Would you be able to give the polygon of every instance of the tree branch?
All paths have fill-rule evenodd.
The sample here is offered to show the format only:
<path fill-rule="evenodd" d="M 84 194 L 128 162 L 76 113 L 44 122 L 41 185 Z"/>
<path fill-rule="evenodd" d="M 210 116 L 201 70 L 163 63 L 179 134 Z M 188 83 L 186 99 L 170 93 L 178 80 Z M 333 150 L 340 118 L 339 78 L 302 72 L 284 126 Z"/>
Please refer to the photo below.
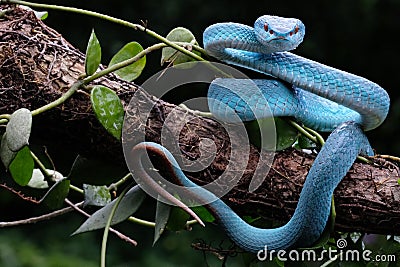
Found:
<path fill-rule="evenodd" d="M 84 55 L 72 46 L 55 31 L 36 19 L 32 13 L 20 9 L 16 9 L 0 19 L 0 114 L 9 114 L 19 108 L 37 109 L 60 97 L 78 78 L 84 71 Z M 147 141 L 161 142 L 161 130 L 165 125 L 165 119 L 172 120 L 177 125 L 183 122 L 184 127 L 179 129 L 179 138 L 180 149 L 187 159 L 195 159 L 200 157 L 200 142 L 205 138 L 213 140 L 218 153 L 209 167 L 202 171 L 187 174 L 197 183 L 203 184 L 214 180 L 225 171 L 230 159 L 231 144 L 241 144 L 243 137 L 237 134 L 229 136 L 222 125 L 213 119 L 199 117 L 185 110 L 158 99 L 139 89 L 137 85 L 123 81 L 112 74 L 93 82 L 113 89 L 121 99 L 128 115 L 126 130 L 130 133 L 128 143 L 132 145 L 141 141 L 140 137 L 144 135 Z M 276 220 L 287 221 L 293 213 L 305 178 L 315 156 L 291 149 L 276 153 L 272 168 L 260 156 L 260 152 L 251 145 L 249 157 L 239 146 L 238 154 L 243 153 L 243 159 L 248 158 L 247 166 L 239 183 L 223 199 L 239 213 L 245 215 L 258 215 Z M 336 190 L 335 199 L 337 215 L 336 229 L 346 231 L 359 231 L 371 233 L 400 234 L 400 187 L 397 182 L 399 178 L 399 167 L 389 160 L 381 159 L 371 165 L 356 163 Z M 67 148 L 84 154 L 99 154 L 106 158 L 124 164 L 121 144 L 104 131 L 91 111 L 89 95 L 79 91 L 67 101 L 58 107 L 34 117 L 33 140 L 51 147 L 62 140 Z M 270 169 L 261 186 L 254 192 L 247 191 L 256 167 L 263 169 Z M 127 106 L 134 93 L 138 104 L 133 108 Z M 149 106 L 153 107 L 150 116 L 143 117 L 140 110 L 146 110 Z M 173 131 L 175 126 L 171 124 L 167 128 Z"/>

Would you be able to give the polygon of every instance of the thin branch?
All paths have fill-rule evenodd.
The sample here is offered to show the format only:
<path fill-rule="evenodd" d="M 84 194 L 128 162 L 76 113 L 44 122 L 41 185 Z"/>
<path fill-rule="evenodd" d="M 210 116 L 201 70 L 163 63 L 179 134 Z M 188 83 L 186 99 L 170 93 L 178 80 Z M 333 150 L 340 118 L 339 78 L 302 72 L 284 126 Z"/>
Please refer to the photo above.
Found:
<path fill-rule="evenodd" d="M 31 224 L 54 218 L 72 211 L 75 209 L 71 207 L 67 207 L 62 209 L 61 209 L 50 213 L 35 217 L 33 217 L 26 219 L 8 222 L 0 222 L 0 228 L 11 227 L 29 224 Z M 84 202 L 81 202 L 75 205 L 79 206 L 83 204 L 83 203 Z"/>
<path fill-rule="evenodd" d="M 137 242 L 116 230 L 112 228 L 110 228 L 109 231 L 115 234 L 117 237 L 134 246 L 137 246 Z M 71 208 L 75 210 L 83 215 L 87 217 L 88 217 L 92 216 L 81 209 L 80 209 L 78 205 L 71 202 L 70 200 L 66 199 L 65 200 L 65 201 L 67 204 L 71 206 Z"/>

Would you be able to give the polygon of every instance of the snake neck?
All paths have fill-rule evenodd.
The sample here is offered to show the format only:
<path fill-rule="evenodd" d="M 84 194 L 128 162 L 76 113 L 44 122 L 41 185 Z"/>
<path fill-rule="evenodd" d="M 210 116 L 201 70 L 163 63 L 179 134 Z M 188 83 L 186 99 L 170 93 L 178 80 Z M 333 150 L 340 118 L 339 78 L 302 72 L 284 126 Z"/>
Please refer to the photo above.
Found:
<path fill-rule="evenodd" d="M 225 62 L 231 59 L 230 53 L 226 53 L 225 49 L 234 51 L 235 50 L 241 50 L 244 52 L 251 52 L 265 54 L 270 54 L 278 51 L 277 48 L 262 46 L 257 39 L 253 28 L 249 26 L 237 23 L 220 23 L 209 26 L 203 33 L 203 42 L 205 50 L 212 56 Z M 246 39 L 246 43 L 242 41 Z"/>

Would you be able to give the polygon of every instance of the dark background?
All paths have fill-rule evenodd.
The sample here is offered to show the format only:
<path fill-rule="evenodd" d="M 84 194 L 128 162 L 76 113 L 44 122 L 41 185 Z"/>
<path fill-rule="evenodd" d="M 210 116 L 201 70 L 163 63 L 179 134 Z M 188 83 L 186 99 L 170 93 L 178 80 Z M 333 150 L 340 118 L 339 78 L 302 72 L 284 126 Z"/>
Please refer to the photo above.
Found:
<path fill-rule="evenodd" d="M 398 89 L 398 75 L 397 66 L 399 59 L 397 37 L 400 32 L 399 28 L 400 0 L 348 0 L 256 1 L 252 0 L 198 1 L 189 0 L 133 1 L 129 0 L 67 1 L 48 0 L 39 2 L 78 7 L 106 14 L 136 23 L 147 21 L 150 29 L 164 36 L 172 29 L 180 25 L 191 30 L 202 46 L 202 32 L 208 26 L 216 22 L 232 21 L 252 25 L 258 16 L 268 14 L 300 18 L 306 26 L 306 35 L 303 43 L 294 53 L 364 77 L 377 83 L 387 90 L 391 98 L 392 104 L 388 119 L 377 129 L 368 133 L 371 143 L 378 153 L 400 155 L 400 140 L 395 137 L 399 135 L 400 99 Z M 51 222 L 0 231 L 0 266 L 98 266 L 100 251 L 101 231 L 70 238 L 69 234 L 73 232 L 84 219 L 75 215 L 65 216 Z M 111 235 L 108 261 L 110 266 L 130 266 L 134 263 L 144 266 L 205 266 L 203 254 L 190 249 L 190 244 L 197 238 L 205 238 L 214 242 L 214 246 L 218 247 L 221 235 L 215 226 L 209 226 L 205 232 L 197 226 L 194 232 L 185 232 L 178 235 L 170 233 L 152 248 L 152 229 L 128 223 L 121 226 L 121 231 L 141 242 L 138 248 L 134 248 Z M 92 29 L 94 28 L 102 46 L 104 65 L 126 42 L 137 41 L 145 47 L 158 41 L 141 32 L 108 22 L 76 14 L 49 10 L 49 17 L 44 22 L 58 31 L 70 42 L 84 52 Z M 140 84 L 148 77 L 162 69 L 160 65 L 160 52 L 150 54 L 147 58 L 148 63 L 142 75 L 136 82 Z M 28 205 L 21 205 L 21 201 L 2 191 L 2 205 L 10 207 L 6 213 L 11 214 L 13 209 L 33 209 Z M 227 266 L 241 266 L 240 258 L 236 258 Z M 212 266 L 218 266 L 214 256 L 207 256 Z M 153 213 L 154 207 L 145 206 Z M 206 231 L 211 237 L 203 237 Z M 150 216 L 148 212 L 142 216 Z"/>

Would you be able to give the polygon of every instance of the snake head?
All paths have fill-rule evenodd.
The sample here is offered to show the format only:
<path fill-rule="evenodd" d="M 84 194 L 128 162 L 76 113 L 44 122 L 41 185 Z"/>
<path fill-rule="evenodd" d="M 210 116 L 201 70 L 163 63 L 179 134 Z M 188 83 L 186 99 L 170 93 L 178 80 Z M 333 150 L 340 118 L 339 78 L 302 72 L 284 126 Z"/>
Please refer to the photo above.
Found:
<path fill-rule="evenodd" d="M 305 27 L 303 23 L 299 20 L 294 18 L 286 18 L 275 16 L 265 15 L 258 18 L 255 23 L 254 26 L 255 33 L 258 41 L 264 45 L 268 46 L 272 50 L 271 52 L 287 51 L 295 49 L 302 41 L 305 33 Z"/>

